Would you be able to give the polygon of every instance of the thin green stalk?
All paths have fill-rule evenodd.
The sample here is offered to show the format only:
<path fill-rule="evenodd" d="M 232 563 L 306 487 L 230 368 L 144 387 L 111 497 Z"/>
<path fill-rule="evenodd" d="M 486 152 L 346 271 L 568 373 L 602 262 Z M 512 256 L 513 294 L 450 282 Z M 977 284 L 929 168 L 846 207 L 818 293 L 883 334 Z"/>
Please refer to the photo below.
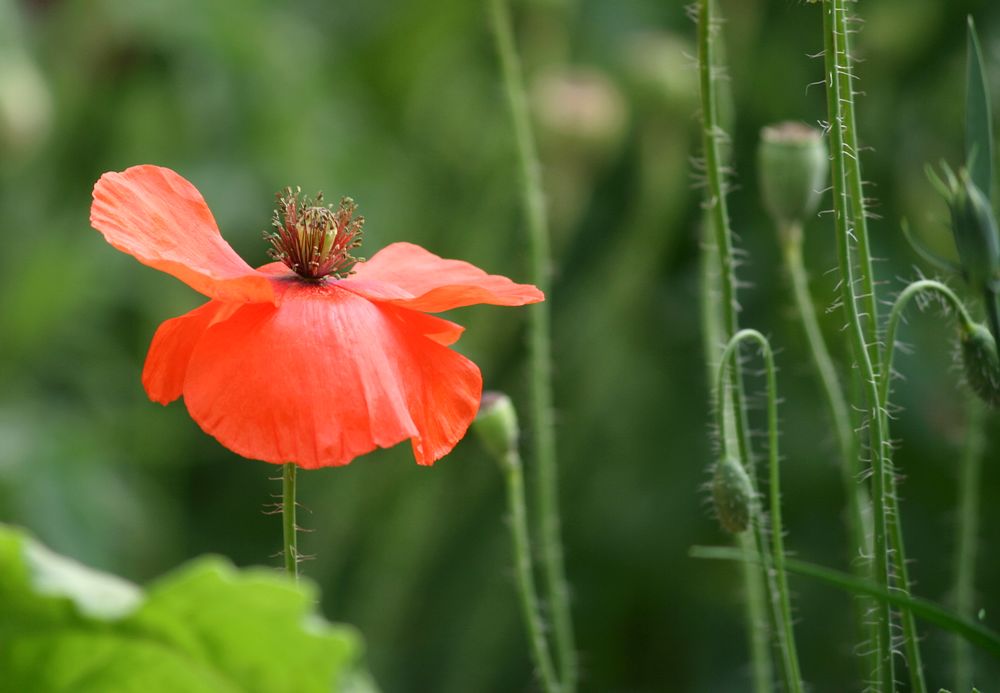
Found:
<path fill-rule="evenodd" d="M 961 300 L 945 285 L 933 280 L 920 280 L 910 284 L 901 292 L 892 306 L 886 333 L 885 352 L 882 358 L 884 369 L 879 380 L 879 406 L 885 426 L 888 431 L 888 400 L 897 332 L 905 309 L 912 299 L 922 293 L 935 293 L 944 299 L 956 312 L 963 328 L 970 329 L 974 324 L 970 315 Z M 891 519 L 890 527 L 894 564 L 897 570 L 896 589 L 905 594 L 910 594 L 910 583 L 897 496 L 893 492 L 888 498 Z M 903 609 L 901 613 L 904 636 L 904 641 L 913 690 L 922 693 L 927 690 L 924 675 L 914 615 L 909 609 Z"/>
<path fill-rule="evenodd" d="M 761 571 L 751 558 L 757 555 L 753 539 L 747 532 L 739 534 L 740 549 L 749 559 L 741 564 L 745 588 L 748 596 L 744 603 L 751 655 L 753 690 L 758 693 L 766 693 L 772 690 L 773 679 L 768 632 L 768 617 L 764 599 L 765 585 Z M 719 300 L 716 247 L 709 225 L 705 223 L 702 229 L 702 252 L 700 258 L 700 294 L 701 322 L 705 361 L 709 389 L 714 392 L 721 353 L 720 349 L 722 328 Z M 732 439 L 735 432 L 719 430 L 720 439 Z"/>
<path fill-rule="evenodd" d="M 535 464 L 537 530 L 545 583 L 551 610 L 561 683 L 567 693 L 575 691 L 578 672 L 568 587 L 564 569 L 558 501 L 558 476 L 552 388 L 550 301 L 530 305 L 529 332 L 531 411 Z M 521 171 L 523 202 L 527 220 L 532 282 L 550 298 L 550 243 L 538 155 L 531 127 L 523 78 L 514 38 L 509 8 L 506 0 L 490 0 L 491 15 Z"/>
<path fill-rule="evenodd" d="M 838 7 L 832 19 L 835 23 L 837 76 L 841 118 L 843 137 L 845 176 L 850 203 L 853 233 L 857 240 L 856 257 L 861 285 L 861 295 L 857 297 L 863 304 L 867 322 L 865 333 L 871 359 L 877 364 L 878 355 L 877 334 L 879 314 L 867 227 L 867 212 L 862 179 L 855 111 L 853 61 L 850 49 L 850 33 L 847 28 L 848 19 L 845 0 L 834 0 L 833 4 Z"/>
<path fill-rule="evenodd" d="M 786 228 L 779 229 L 778 236 L 781 242 L 785 266 L 791 282 L 797 312 L 807 338 L 814 366 L 829 409 L 841 458 L 841 480 L 848 507 L 847 522 L 852 566 L 859 577 L 867 577 L 867 569 L 852 558 L 860 551 L 865 554 L 869 553 L 870 518 L 870 502 L 864 487 L 858 481 L 861 472 L 858 451 L 858 442 L 845 396 L 818 321 L 802 256 L 802 231 L 800 222 L 793 222 Z M 859 633 L 867 638 L 865 619 L 872 606 L 868 599 L 859 599 L 854 602 Z"/>
<path fill-rule="evenodd" d="M 1000 635 L 979 623 L 955 615 L 938 605 L 927 600 L 880 587 L 846 573 L 795 559 L 787 559 L 786 568 L 789 572 L 813 578 L 852 594 L 868 595 L 878 600 L 910 610 L 926 621 L 956 634 L 995 657 L 1000 657 Z M 693 546 L 689 552 L 690 557 L 705 559 L 742 561 L 746 558 L 741 551 L 732 547 L 715 547 Z M 752 556 L 753 560 L 761 561 L 759 556 Z"/>
<path fill-rule="evenodd" d="M 757 343 L 764 357 L 767 382 L 767 417 L 768 421 L 770 528 L 772 544 L 771 563 L 764 557 L 764 566 L 768 573 L 773 572 L 777 590 L 777 607 L 780 616 L 777 637 L 786 689 L 791 693 L 801 693 L 803 689 L 795 641 L 786 572 L 781 509 L 777 403 L 778 399 L 773 352 L 767 339 L 756 330 L 744 329 L 733 336 L 723 353 L 719 371 L 718 393 L 724 393 L 726 385 L 727 370 L 732 364 L 742 342 L 752 341 Z M 720 429 L 724 424 L 725 398 L 720 395 L 717 410 Z M 759 513 L 754 513 L 754 524 L 759 526 L 761 519 Z M 751 475 L 751 484 L 755 483 Z"/>
<path fill-rule="evenodd" d="M 506 454 L 501 466 L 505 477 L 511 538 L 523 618 L 530 643 L 532 656 L 545 693 L 557 693 L 561 691 L 545 632 L 536 588 L 531 555 L 521 457 L 515 449 Z"/>
<path fill-rule="evenodd" d="M 886 477 L 886 456 L 888 445 L 884 418 L 878 407 L 879 397 L 870 336 L 871 331 L 866 331 L 859 308 L 851 244 L 853 230 L 851 219 L 852 211 L 848 181 L 847 160 L 857 156 L 856 147 L 848 151 L 847 128 L 853 129 L 853 119 L 848 122 L 844 109 L 845 102 L 852 100 L 850 78 L 845 88 L 843 75 L 850 75 L 849 61 L 843 29 L 844 13 L 843 0 L 823 0 L 825 66 L 827 87 L 828 119 L 831 124 L 829 135 L 841 295 L 846 314 L 853 355 L 858 365 L 865 395 L 872 462 L 873 548 L 872 555 L 874 580 L 883 590 L 889 587 L 889 567 Z M 876 635 L 872 683 L 876 692 L 892 693 L 896 690 L 891 641 L 891 611 L 888 603 L 880 602 L 874 611 Z M 861 262 L 861 281 L 865 291 L 874 299 L 870 268 Z M 874 313 L 869 305 L 868 312 L 874 317 Z"/>
<path fill-rule="evenodd" d="M 849 532 L 856 551 L 867 546 L 865 521 L 863 511 L 868 501 L 862 487 L 857 482 L 860 472 L 858 461 L 857 441 L 851 421 L 850 411 L 817 318 L 802 255 L 802 237 L 801 226 L 796 223 L 792 228 L 784 229 L 778 234 L 782 241 L 782 248 L 785 265 L 791 282 L 797 312 L 805 332 L 813 361 L 830 413 L 838 446 L 844 463 L 840 465 L 842 472 L 842 479 L 849 508 L 848 520 Z"/>
<path fill-rule="evenodd" d="M 954 583 L 955 607 L 959 616 L 971 621 L 974 607 L 974 591 L 979 523 L 979 489 L 982 461 L 985 445 L 984 425 L 985 411 L 983 404 L 975 396 L 967 395 L 966 400 L 966 421 L 965 444 L 961 461 L 958 504 L 959 510 L 956 541 L 957 548 L 954 565 Z M 953 641 L 954 681 L 954 690 L 959 691 L 971 690 L 973 679 L 973 662 L 967 640 L 956 636 Z"/>
<path fill-rule="evenodd" d="M 285 569 L 287 574 L 297 580 L 298 576 L 298 570 L 299 554 L 297 548 L 296 503 L 296 464 L 286 462 L 283 466 L 282 487 L 282 501 L 281 505 L 283 525 L 283 550 Z"/>
<path fill-rule="evenodd" d="M 698 0 L 698 54 L 703 148 L 706 183 L 706 214 L 715 240 L 715 250 L 719 265 L 718 280 L 722 318 L 721 336 L 728 341 L 738 330 L 733 249 L 722 171 L 723 164 L 718 142 L 723 135 L 719 122 L 715 74 L 716 69 L 713 0 Z M 771 664 L 766 654 L 766 635 L 760 627 L 759 614 L 765 614 L 772 631 L 779 636 L 778 621 L 771 586 L 772 578 L 766 571 L 762 581 L 751 576 L 753 570 L 744 570 L 744 584 L 748 601 L 747 616 L 755 693 L 765 693 L 771 689 Z M 734 400 L 734 433 L 740 452 L 740 458 L 752 480 L 755 476 L 749 441 L 749 429 L 739 363 L 730 370 L 729 386 Z M 762 528 L 754 523 L 754 540 L 758 552 L 765 553 L 769 550 Z M 729 434 L 726 428 L 721 428 L 718 434 L 725 439 Z"/>

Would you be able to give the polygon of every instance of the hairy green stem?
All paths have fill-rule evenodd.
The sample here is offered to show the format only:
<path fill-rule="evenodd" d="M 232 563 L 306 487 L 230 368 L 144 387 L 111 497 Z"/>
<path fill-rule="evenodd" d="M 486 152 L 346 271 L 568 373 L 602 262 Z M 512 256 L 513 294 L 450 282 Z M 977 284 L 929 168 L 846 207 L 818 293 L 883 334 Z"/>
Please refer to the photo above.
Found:
<path fill-rule="evenodd" d="M 298 578 L 298 570 L 299 554 L 297 548 L 296 502 L 296 465 L 292 463 L 287 463 L 283 465 L 282 486 L 282 501 L 281 505 L 283 525 L 283 551 L 285 570 L 288 575 L 296 579 Z"/>
<path fill-rule="evenodd" d="M 885 368 L 879 380 L 879 406 L 886 430 L 888 430 L 888 402 L 893 361 L 898 329 L 905 309 L 911 300 L 922 293 L 934 293 L 944 299 L 951 308 L 955 310 L 964 330 L 973 328 L 974 322 L 961 300 L 945 285 L 933 280 L 920 280 L 910 284 L 901 292 L 892 306 L 886 333 L 885 352 L 882 359 Z M 896 573 L 896 589 L 905 594 L 910 594 L 910 581 L 897 497 L 893 492 L 888 498 L 891 520 L 890 524 L 892 548 Z M 914 615 L 909 609 L 903 609 L 901 613 L 904 636 L 904 643 L 911 680 L 911 688 L 918 693 L 922 693 L 927 690 L 924 675 Z"/>
<path fill-rule="evenodd" d="M 740 565 L 743 572 L 744 586 L 748 596 L 744 603 L 751 652 L 753 689 L 757 693 L 766 693 L 773 688 L 773 678 L 768 631 L 768 616 L 764 598 L 765 584 L 760 568 L 752 558 L 757 555 L 753 538 L 746 532 L 739 534 L 740 549 L 749 558 Z M 716 247 L 710 227 L 706 221 L 701 230 L 702 238 L 702 251 L 700 259 L 700 293 L 701 323 L 705 361 L 709 389 L 715 391 L 715 379 L 719 368 L 722 327 L 719 300 Z M 736 434 L 732 431 L 719 430 L 720 438 L 730 439 Z"/>
<path fill-rule="evenodd" d="M 703 148 L 706 189 L 705 211 L 712 232 L 719 269 L 718 281 L 722 318 L 721 338 L 728 340 L 738 329 L 733 250 L 723 179 L 723 165 L 719 145 L 720 138 L 724 136 L 719 123 L 715 73 L 716 67 L 715 53 L 713 0 L 699 0 L 697 20 L 698 26 L 698 56 Z M 768 623 L 775 634 L 780 635 L 773 596 L 771 576 L 765 571 L 762 580 L 752 575 L 754 570 L 744 570 L 744 584 L 747 600 L 747 624 L 755 693 L 765 693 L 771 690 L 771 663 L 767 653 L 767 634 L 761 627 L 760 614 L 766 614 Z M 734 433 L 740 452 L 740 458 L 751 478 L 755 477 L 749 441 L 749 428 L 739 364 L 730 369 L 730 386 L 734 400 Z M 769 550 L 760 523 L 754 523 L 754 540 L 757 549 L 762 555 Z M 724 440 L 730 434 L 726 428 L 720 428 L 719 434 Z M 747 540 L 743 538 L 744 551 L 747 547 Z"/>
<path fill-rule="evenodd" d="M 541 615 L 531 555 L 521 458 L 517 450 L 510 450 L 501 463 L 506 483 L 510 529 L 515 566 L 523 617 L 536 670 L 546 693 L 559 693 L 561 689 L 554 666 Z"/>
<path fill-rule="evenodd" d="M 966 395 L 966 420 L 965 443 L 961 462 L 958 501 L 959 514 L 956 536 L 956 551 L 954 565 L 954 584 L 955 608 L 959 616 L 971 620 L 973 613 L 976 557 L 979 526 L 979 489 L 982 461 L 985 445 L 984 425 L 985 411 L 983 404 L 974 395 Z M 953 641 L 954 687 L 956 691 L 971 690 L 973 679 L 973 662 L 967 640 L 956 636 Z"/>
<path fill-rule="evenodd" d="M 845 102 L 852 102 L 849 59 L 843 27 L 845 20 L 844 0 L 823 0 L 824 48 L 832 177 L 841 296 L 846 315 L 853 356 L 857 363 L 865 396 L 869 432 L 872 469 L 873 539 L 872 557 L 874 579 L 879 588 L 888 589 L 890 560 L 887 537 L 888 532 L 886 480 L 886 457 L 888 446 L 884 417 L 878 407 L 879 399 L 871 335 L 875 330 L 866 330 L 859 308 L 851 243 L 852 237 L 852 209 L 847 159 L 857 158 L 856 147 L 849 149 L 851 138 L 856 142 L 856 135 L 847 132 L 854 124 L 845 113 Z M 880 601 L 873 613 L 875 633 L 872 685 L 877 693 L 894 693 L 896 688 L 891 636 L 891 611 L 888 603 Z M 862 285 L 874 300 L 870 267 L 861 262 Z M 868 312 L 875 317 L 870 306 Z"/>
<path fill-rule="evenodd" d="M 852 230 L 857 242 L 855 260 L 859 268 L 861 294 L 857 297 L 865 308 L 860 317 L 867 317 L 865 333 L 870 357 L 877 365 L 877 334 L 879 314 L 867 227 L 867 211 L 863 187 L 855 112 L 853 60 L 850 49 L 850 34 L 845 0 L 833 0 L 835 8 L 833 16 L 836 38 L 835 55 L 840 111 L 840 120 L 843 131 L 844 172 L 850 204 Z"/>
<path fill-rule="evenodd" d="M 537 531 L 541 558 L 552 618 L 561 683 L 567 693 L 576 690 L 577 661 L 569 599 L 569 591 L 564 570 L 558 502 L 558 476 L 552 388 L 550 300 L 530 306 L 529 332 L 531 412 L 535 465 Z M 521 67 L 514 39 L 509 7 L 506 0 L 490 0 L 491 15 L 521 171 L 523 204 L 527 218 L 531 279 L 550 299 L 550 243 L 538 155 L 531 127 Z"/>
<path fill-rule="evenodd" d="M 772 544 L 771 563 L 764 555 L 764 565 L 769 573 L 773 570 L 777 592 L 776 599 L 779 616 L 777 639 L 786 689 L 790 693 L 801 693 L 803 689 L 794 633 L 786 572 L 781 509 L 777 403 L 778 399 L 773 352 L 767 339 L 756 330 L 744 329 L 734 335 L 723 352 L 719 370 L 717 414 L 720 430 L 724 424 L 725 396 L 727 371 L 738 355 L 739 346 L 746 341 L 756 342 L 764 357 L 767 382 L 767 402 L 769 469 L 770 528 Z M 754 513 L 754 524 L 759 526 L 761 519 L 759 513 Z M 751 484 L 755 483 L 751 475 Z"/>
<path fill-rule="evenodd" d="M 841 457 L 841 479 L 848 508 L 846 520 L 852 559 L 859 553 L 870 554 L 869 537 L 870 501 L 863 485 L 859 484 L 860 470 L 857 438 L 854 433 L 850 410 L 830 354 L 821 330 L 808 284 L 808 278 L 802 255 L 802 233 L 801 224 L 794 222 L 779 231 L 785 266 L 790 280 L 797 312 L 807 338 L 813 362 L 828 407 Z M 857 626 L 862 637 L 867 637 L 865 619 L 872 606 L 869 600 L 860 597 L 855 603 Z M 867 577 L 867 568 L 853 559 L 852 566 L 859 577 Z"/>

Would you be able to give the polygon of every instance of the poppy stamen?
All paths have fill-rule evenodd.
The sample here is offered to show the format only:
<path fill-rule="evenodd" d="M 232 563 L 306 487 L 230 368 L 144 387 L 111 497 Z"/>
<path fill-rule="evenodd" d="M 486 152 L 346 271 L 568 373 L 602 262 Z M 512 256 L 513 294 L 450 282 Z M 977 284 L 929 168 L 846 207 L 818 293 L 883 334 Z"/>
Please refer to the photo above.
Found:
<path fill-rule="evenodd" d="M 342 198 L 337 209 L 332 205 L 323 205 L 323 194 L 319 192 L 314 202 L 299 189 L 288 188 L 277 195 L 278 203 L 273 219 L 274 232 L 265 232 L 265 238 L 273 245 L 268 254 L 274 259 L 280 261 L 304 279 L 318 280 L 328 276 L 343 278 L 351 274 L 354 265 L 363 259 L 351 255 L 352 251 L 361 245 L 364 217 L 354 217 L 357 206 L 350 197 Z"/>

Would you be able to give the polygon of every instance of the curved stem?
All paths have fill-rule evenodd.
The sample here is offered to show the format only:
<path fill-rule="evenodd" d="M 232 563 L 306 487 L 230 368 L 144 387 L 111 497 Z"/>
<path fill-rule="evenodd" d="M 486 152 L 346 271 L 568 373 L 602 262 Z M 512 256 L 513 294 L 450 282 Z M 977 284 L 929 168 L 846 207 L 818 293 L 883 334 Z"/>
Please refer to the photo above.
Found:
<path fill-rule="evenodd" d="M 534 576 L 530 549 L 521 457 L 516 450 L 510 450 L 501 463 L 506 483 L 511 538 L 523 618 L 530 643 L 532 656 L 545 693 L 557 693 L 561 690 L 544 630 Z"/>
<path fill-rule="evenodd" d="M 841 298 L 846 314 L 853 355 L 858 366 L 866 399 L 872 463 L 873 547 L 872 555 L 874 580 L 880 588 L 889 589 L 889 569 L 886 479 L 886 456 L 888 445 L 884 418 L 880 410 L 876 377 L 877 351 L 874 347 L 873 330 L 866 330 L 859 310 L 851 242 L 853 232 L 858 232 L 859 251 L 864 228 L 852 228 L 851 193 L 854 189 L 853 170 L 849 173 L 847 160 L 857 157 L 855 142 L 853 115 L 845 112 L 845 105 L 853 102 L 849 58 L 844 30 L 845 18 L 844 0 L 823 0 L 824 46 L 830 147 Z M 896 686 L 891 640 L 891 611 L 888 603 L 880 602 L 874 612 L 875 636 L 872 684 L 879 693 L 894 693 Z M 861 280 L 864 291 L 874 303 L 873 283 L 869 268 L 861 258 Z M 863 205 L 861 219 L 854 218 L 855 223 L 864 222 Z M 874 318 L 875 311 L 870 305 L 867 312 Z"/>
<path fill-rule="evenodd" d="M 884 410 L 887 403 L 896 341 L 896 336 L 905 308 L 914 297 L 925 292 L 936 293 L 946 301 L 956 312 L 961 323 L 962 329 L 971 329 L 975 324 L 968 311 L 956 294 L 947 286 L 935 280 L 919 280 L 909 284 L 898 296 L 892 306 L 886 332 L 885 347 L 885 352 L 883 356 L 884 369 L 879 380 L 879 401 Z"/>
<path fill-rule="evenodd" d="M 529 336 L 531 407 L 535 463 L 537 529 L 544 576 L 552 613 L 554 635 L 562 684 L 568 693 L 576 690 L 577 664 L 568 587 L 564 569 L 558 501 L 558 476 L 552 388 L 550 300 L 529 306 Z M 531 127 L 521 67 L 514 39 L 509 8 L 506 0 L 490 0 L 491 15 L 521 171 L 523 202 L 527 219 L 532 282 L 550 298 L 550 243 L 538 156 Z"/>
<path fill-rule="evenodd" d="M 283 464 L 282 491 L 283 549 L 285 570 L 287 574 L 297 580 L 299 556 L 297 544 L 296 507 L 296 465 L 292 463 Z"/>
<path fill-rule="evenodd" d="M 723 165 L 719 141 L 725 136 L 719 123 L 715 73 L 716 67 L 714 34 L 717 28 L 712 0 L 698 0 L 698 48 L 699 86 L 702 115 L 702 139 L 706 181 L 705 213 L 712 230 L 719 269 L 718 278 L 722 316 L 721 338 L 728 339 L 738 331 L 735 273 L 731 232 L 723 179 Z M 761 581 L 749 569 L 744 571 L 744 585 L 747 597 L 748 631 L 752 661 L 754 686 L 757 693 L 765 693 L 771 689 L 771 663 L 767 655 L 767 635 L 754 615 L 765 613 L 772 632 L 780 633 L 773 599 L 768 599 L 765 593 L 772 594 L 771 577 L 766 571 Z M 749 438 L 749 426 L 738 362 L 730 371 L 729 385 L 734 401 L 733 428 L 720 428 L 719 434 L 724 441 L 731 433 L 738 443 L 741 458 L 752 480 L 755 476 Z M 762 529 L 754 523 L 754 540 L 758 551 L 763 555 L 769 550 Z M 742 539 L 744 549 L 748 540 Z"/>
<path fill-rule="evenodd" d="M 757 330 L 744 329 L 735 334 L 725 348 L 720 365 L 718 391 L 724 393 L 728 369 L 734 360 L 741 342 L 752 341 L 757 343 L 764 357 L 767 382 L 767 403 L 769 462 L 769 486 L 771 537 L 772 543 L 771 567 L 767 565 L 768 557 L 764 556 L 765 565 L 770 573 L 772 565 L 777 589 L 777 608 L 780 614 L 777 636 L 786 688 L 791 693 L 801 693 L 803 689 L 793 627 L 789 593 L 787 583 L 780 496 L 779 448 L 778 437 L 777 390 L 773 352 L 767 339 Z M 720 396 L 717 408 L 721 424 L 724 417 L 725 398 Z M 754 525 L 760 525 L 760 515 L 754 512 Z"/>
<path fill-rule="evenodd" d="M 891 309 L 886 335 L 885 352 L 882 358 L 884 370 L 879 379 L 879 408 L 882 413 L 885 429 L 889 428 L 887 411 L 893 360 L 898 329 L 905 309 L 912 299 L 922 293 L 935 293 L 942 297 L 956 312 L 964 329 L 971 329 L 974 324 L 970 315 L 961 300 L 945 284 L 932 280 L 920 280 L 910 284 L 898 296 Z M 894 563 L 897 573 L 897 589 L 905 594 L 910 595 L 910 581 L 902 530 L 897 494 L 889 493 L 890 530 Z M 913 690 L 922 693 L 927 690 L 924 677 L 915 618 L 911 610 L 904 608 L 901 612 L 906 652 Z"/>

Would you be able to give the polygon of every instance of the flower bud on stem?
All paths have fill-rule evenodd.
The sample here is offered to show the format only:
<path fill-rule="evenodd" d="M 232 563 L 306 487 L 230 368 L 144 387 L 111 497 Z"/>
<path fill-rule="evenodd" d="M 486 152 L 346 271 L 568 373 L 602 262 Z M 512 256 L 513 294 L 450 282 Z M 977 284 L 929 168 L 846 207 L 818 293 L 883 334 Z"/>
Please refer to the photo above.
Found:
<path fill-rule="evenodd" d="M 500 392 L 484 392 L 479 413 L 472 426 L 485 448 L 498 463 L 505 477 L 511 539 L 515 561 L 516 575 L 524 622 L 531 647 L 531 654 L 545 693 L 558 693 L 564 689 L 557 678 L 541 612 L 535 579 L 528 527 L 528 522 L 521 460 L 517 444 L 519 433 L 516 411 L 509 397 Z"/>

